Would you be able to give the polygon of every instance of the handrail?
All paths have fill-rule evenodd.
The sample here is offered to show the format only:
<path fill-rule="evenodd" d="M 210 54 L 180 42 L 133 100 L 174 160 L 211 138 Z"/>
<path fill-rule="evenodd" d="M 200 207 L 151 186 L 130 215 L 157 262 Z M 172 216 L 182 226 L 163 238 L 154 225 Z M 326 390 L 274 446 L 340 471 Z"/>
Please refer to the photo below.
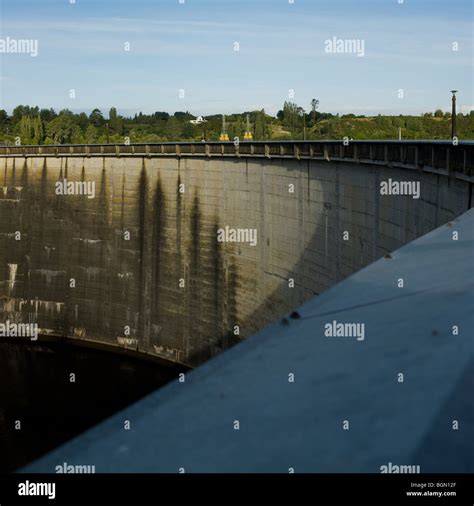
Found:
<path fill-rule="evenodd" d="M 470 178 L 474 170 L 474 141 L 461 141 L 455 142 L 447 140 L 436 141 L 422 140 L 344 140 L 305 141 L 301 140 L 264 141 L 190 142 L 135 143 L 131 144 L 80 144 L 46 145 L 0 146 L 0 157 L 69 157 L 73 156 L 96 157 L 138 156 L 145 157 L 222 157 L 283 158 L 310 159 L 332 161 L 350 161 L 358 163 L 368 163 L 415 169 L 440 173 L 447 172 L 455 177 Z"/>

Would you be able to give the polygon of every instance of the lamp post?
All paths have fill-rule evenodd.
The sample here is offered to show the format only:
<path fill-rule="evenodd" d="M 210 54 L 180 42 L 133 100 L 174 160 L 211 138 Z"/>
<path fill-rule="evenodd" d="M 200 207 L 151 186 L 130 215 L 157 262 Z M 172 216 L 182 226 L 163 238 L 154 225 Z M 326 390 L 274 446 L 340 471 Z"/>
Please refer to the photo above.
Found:
<path fill-rule="evenodd" d="M 306 140 L 306 131 L 305 114 L 305 110 L 301 107 L 299 107 L 298 110 L 299 115 L 302 117 L 303 121 L 303 140 Z"/>
<path fill-rule="evenodd" d="M 457 137 L 456 136 L 456 94 L 459 90 L 451 90 L 452 96 L 452 119 L 451 138 Z"/>

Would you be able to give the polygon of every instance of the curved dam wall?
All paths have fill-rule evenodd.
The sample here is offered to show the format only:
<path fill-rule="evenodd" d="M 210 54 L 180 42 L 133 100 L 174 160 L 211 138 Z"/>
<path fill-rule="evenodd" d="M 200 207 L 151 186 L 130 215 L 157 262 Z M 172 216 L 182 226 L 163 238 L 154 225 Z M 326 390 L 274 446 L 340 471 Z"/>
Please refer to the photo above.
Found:
<path fill-rule="evenodd" d="M 191 366 L 196 365 L 250 335 L 293 308 L 389 252 L 451 220 L 470 208 L 472 185 L 468 181 L 437 173 L 346 161 L 249 158 L 149 157 L 136 155 L 127 157 L 103 156 L 6 156 L 0 159 L 0 322 L 37 323 L 41 334 L 124 347 Z M 412 182 L 413 195 L 397 195 L 395 182 Z M 380 194 L 381 182 L 391 182 L 392 195 Z"/>

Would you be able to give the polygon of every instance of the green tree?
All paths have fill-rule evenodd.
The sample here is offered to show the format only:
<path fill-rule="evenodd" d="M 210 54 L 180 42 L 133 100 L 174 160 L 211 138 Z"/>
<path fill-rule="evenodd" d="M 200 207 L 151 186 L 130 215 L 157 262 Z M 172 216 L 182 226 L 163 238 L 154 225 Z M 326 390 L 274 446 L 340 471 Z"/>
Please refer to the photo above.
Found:
<path fill-rule="evenodd" d="M 95 127 L 100 129 L 105 125 L 105 121 L 103 116 L 100 110 L 96 108 L 91 113 L 89 117 L 89 122 Z"/>
<path fill-rule="evenodd" d="M 21 120 L 23 116 L 27 116 L 32 117 L 38 116 L 39 112 L 39 108 L 38 107 L 34 107 L 19 105 L 13 109 L 12 120 L 15 125 L 19 123 Z"/>
<path fill-rule="evenodd" d="M 232 139 L 236 137 L 237 137 L 242 140 L 244 136 L 246 126 L 244 124 L 242 117 L 238 115 L 235 121 L 232 125 L 230 130 L 232 134 Z"/>
<path fill-rule="evenodd" d="M 49 138 L 55 143 L 61 144 L 64 143 L 73 143 L 75 140 L 80 139 L 81 131 L 78 125 L 75 123 L 73 114 L 69 111 L 65 110 L 66 111 L 61 111 L 59 115 L 47 125 L 46 131 Z"/>
<path fill-rule="evenodd" d="M 89 120 L 87 114 L 83 112 L 81 112 L 81 113 L 75 116 L 75 123 L 81 128 L 84 132 L 89 124 Z"/>
<path fill-rule="evenodd" d="M 49 108 L 51 109 L 41 109 L 39 114 L 42 121 L 44 122 L 48 122 L 54 119 L 57 115 L 53 108 Z"/>
<path fill-rule="evenodd" d="M 268 137 L 268 133 L 267 128 L 265 111 L 263 109 L 257 112 L 255 116 L 254 135 L 254 140 L 266 140 Z"/>
<path fill-rule="evenodd" d="M 22 116 L 19 123 L 19 131 L 22 144 L 31 144 L 32 142 L 33 132 L 32 121 L 29 116 Z"/>
<path fill-rule="evenodd" d="M 282 124 L 286 127 L 291 131 L 295 132 L 298 128 L 300 121 L 297 104 L 289 102 L 285 102 L 283 109 L 283 115 Z"/>
<path fill-rule="evenodd" d="M 182 138 L 185 140 L 190 140 L 190 141 L 194 139 L 194 130 L 193 125 L 188 122 L 190 121 L 183 123 L 182 132 Z"/>
<path fill-rule="evenodd" d="M 122 135 L 123 131 L 123 121 L 122 117 L 117 114 L 117 109 L 114 107 L 112 107 L 109 112 L 109 125 L 110 131 L 113 135 L 114 134 Z"/>
<path fill-rule="evenodd" d="M 39 116 L 33 117 L 27 116 L 23 116 L 19 122 L 18 129 L 22 143 L 23 144 L 39 144 L 43 141 L 44 137 L 44 133 L 43 126 L 42 122 Z"/>
<path fill-rule="evenodd" d="M 84 139 L 86 144 L 93 144 L 97 142 L 98 138 L 98 132 L 97 128 L 93 125 L 89 124 L 86 129 L 84 135 Z"/>
<path fill-rule="evenodd" d="M 44 138 L 44 128 L 43 123 L 40 117 L 38 116 L 33 119 L 32 125 L 33 131 L 33 143 L 35 144 L 39 144 L 43 142 Z"/>

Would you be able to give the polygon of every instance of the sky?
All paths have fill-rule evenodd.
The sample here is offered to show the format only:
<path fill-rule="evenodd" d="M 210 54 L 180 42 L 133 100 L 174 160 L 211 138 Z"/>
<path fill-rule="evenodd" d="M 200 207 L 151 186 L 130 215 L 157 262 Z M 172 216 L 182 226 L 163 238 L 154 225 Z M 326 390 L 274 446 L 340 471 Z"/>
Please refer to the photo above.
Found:
<path fill-rule="evenodd" d="M 473 0 L 0 0 L 0 42 L 20 39 L 37 41 L 37 54 L 8 52 L 6 46 L 0 54 L 0 108 L 10 111 L 19 104 L 87 112 L 97 107 L 106 114 L 113 105 L 122 114 L 185 111 L 198 115 L 239 112 L 264 108 L 267 113 L 275 114 L 287 99 L 309 110 L 312 97 L 320 100 L 319 110 L 332 113 L 381 114 L 417 114 L 438 109 L 450 110 L 452 88 L 458 90 L 458 107 L 463 113 L 473 109 Z M 327 41 L 336 41 L 334 52 Z"/>

